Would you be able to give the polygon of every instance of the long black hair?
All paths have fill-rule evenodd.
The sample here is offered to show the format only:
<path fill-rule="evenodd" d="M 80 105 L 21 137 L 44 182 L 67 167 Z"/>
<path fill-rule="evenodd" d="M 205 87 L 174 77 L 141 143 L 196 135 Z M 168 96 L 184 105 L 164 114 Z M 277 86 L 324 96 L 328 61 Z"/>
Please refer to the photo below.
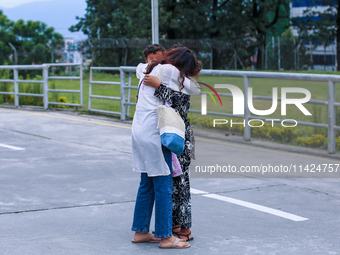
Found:
<path fill-rule="evenodd" d="M 193 51 L 185 47 L 178 47 L 167 50 L 164 54 L 164 56 L 150 63 L 147 68 L 145 74 L 150 74 L 154 67 L 160 64 L 170 64 L 176 67 L 180 71 L 180 75 L 178 79 L 180 90 L 184 88 L 183 84 L 185 76 L 197 76 L 199 72 L 202 68 L 202 64 L 201 61 L 198 61 L 197 54 Z"/>

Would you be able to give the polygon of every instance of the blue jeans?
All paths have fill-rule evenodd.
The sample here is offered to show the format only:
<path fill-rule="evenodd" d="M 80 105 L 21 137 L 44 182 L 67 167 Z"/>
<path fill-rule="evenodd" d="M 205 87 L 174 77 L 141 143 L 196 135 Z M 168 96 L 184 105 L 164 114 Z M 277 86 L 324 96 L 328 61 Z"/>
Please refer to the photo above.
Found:
<path fill-rule="evenodd" d="M 162 146 L 164 157 L 171 171 L 170 175 L 150 177 L 145 173 L 141 173 L 141 179 L 136 200 L 132 230 L 133 231 L 144 233 L 148 233 L 149 231 L 150 224 L 154 201 L 155 203 L 155 238 L 167 238 L 172 236 L 172 166 L 171 151 Z"/>

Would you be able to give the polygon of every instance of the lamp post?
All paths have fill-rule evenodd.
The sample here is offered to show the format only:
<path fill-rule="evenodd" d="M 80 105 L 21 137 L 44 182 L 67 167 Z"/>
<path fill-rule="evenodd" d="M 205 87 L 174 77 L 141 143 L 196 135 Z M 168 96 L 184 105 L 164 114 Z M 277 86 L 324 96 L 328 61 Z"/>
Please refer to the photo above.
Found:
<path fill-rule="evenodd" d="M 15 47 L 9 42 L 10 47 L 14 50 L 14 53 L 15 65 L 19 64 L 18 63 L 17 52 Z"/>
<path fill-rule="evenodd" d="M 51 63 L 54 63 L 54 54 L 53 49 L 48 42 L 47 44 L 46 42 L 46 46 L 51 50 Z M 52 65 L 52 75 L 54 75 L 54 68 Z"/>
<path fill-rule="evenodd" d="M 152 18 L 152 43 L 155 44 L 159 44 L 159 24 L 158 7 L 158 0 L 151 0 Z"/>

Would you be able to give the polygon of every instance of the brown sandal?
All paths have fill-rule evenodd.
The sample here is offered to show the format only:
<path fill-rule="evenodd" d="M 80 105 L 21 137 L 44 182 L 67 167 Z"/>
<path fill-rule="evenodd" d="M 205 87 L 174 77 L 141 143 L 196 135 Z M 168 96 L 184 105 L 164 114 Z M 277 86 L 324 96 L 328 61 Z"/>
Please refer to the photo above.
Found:
<path fill-rule="evenodd" d="M 169 245 L 165 246 L 161 244 L 158 246 L 163 249 L 178 248 L 178 249 L 185 248 L 189 248 L 191 246 L 188 242 L 187 245 L 183 246 L 178 246 L 178 243 L 181 242 L 186 242 L 182 239 L 180 239 L 176 237 L 175 241 L 169 246 L 167 246 Z"/>

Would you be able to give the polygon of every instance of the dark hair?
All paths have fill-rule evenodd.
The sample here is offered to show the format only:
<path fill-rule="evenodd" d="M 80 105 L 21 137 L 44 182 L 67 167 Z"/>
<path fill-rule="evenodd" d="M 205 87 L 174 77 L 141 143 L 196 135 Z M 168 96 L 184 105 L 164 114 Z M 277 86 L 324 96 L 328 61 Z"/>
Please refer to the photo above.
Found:
<path fill-rule="evenodd" d="M 198 60 L 197 55 L 194 51 L 182 46 L 183 47 L 178 47 L 170 49 L 165 52 L 164 56 L 156 60 L 149 64 L 146 70 L 145 74 L 150 74 L 153 68 L 159 64 L 170 64 L 176 67 L 180 71 L 180 75 L 178 79 L 180 90 L 184 88 L 183 84 L 185 76 L 197 76 L 202 68 L 202 63 Z"/>
<path fill-rule="evenodd" d="M 173 44 L 171 48 L 172 48 L 185 47 L 179 43 L 175 44 Z"/>
<path fill-rule="evenodd" d="M 142 51 L 144 52 L 142 52 L 144 59 L 147 59 L 148 55 L 151 54 L 155 54 L 159 51 L 164 52 L 165 50 L 165 49 L 162 45 L 158 44 L 151 44 L 153 45 L 149 45 Z"/>

